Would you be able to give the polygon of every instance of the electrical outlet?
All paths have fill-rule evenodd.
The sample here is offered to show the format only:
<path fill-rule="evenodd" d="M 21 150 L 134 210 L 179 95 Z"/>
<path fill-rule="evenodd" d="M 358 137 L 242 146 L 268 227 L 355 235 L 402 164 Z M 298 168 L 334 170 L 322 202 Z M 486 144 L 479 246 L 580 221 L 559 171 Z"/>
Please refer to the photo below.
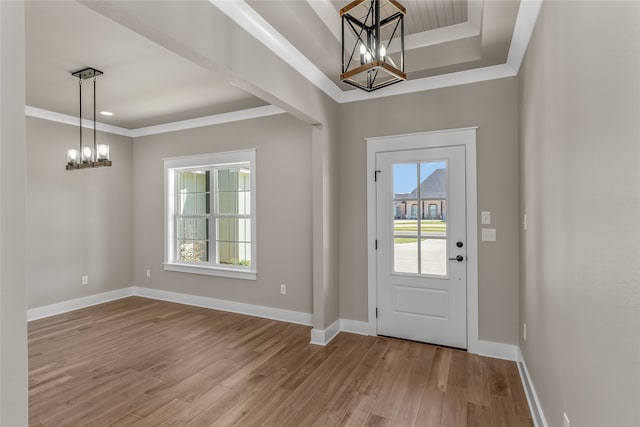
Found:
<path fill-rule="evenodd" d="M 527 216 L 525 213 L 523 216 L 523 227 L 526 232 L 527 229 Z"/>
<path fill-rule="evenodd" d="M 82 281 L 81 283 L 83 286 L 88 285 L 89 281 L 89 276 L 82 276 Z"/>
<path fill-rule="evenodd" d="M 484 212 L 481 212 L 481 222 L 484 226 L 485 225 L 491 224 L 491 212 L 486 211 L 482 211 Z"/>
<path fill-rule="evenodd" d="M 286 295 L 286 284 L 281 284 L 280 287 L 280 294 L 282 295 Z"/>
<path fill-rule="evenodd" d="M 496 241 L 496 229 L 482 228 L 482 241 Z"/>
<path fill-rule="evenodd" d="M 527 327 L 526 323 L 523 323 L 523 339 L 526 343 L 527 339 Z"/>
<path fill-rule="evenodd" d="M 563 427 L 570 427 L 570 421 L 566 413 L 563 413 Z"/>
<path fill-rule="evenodd" d="M 146 271 L 146 278 L 151 278 L 151 271 L 152 270 L 148 269 Z"/>

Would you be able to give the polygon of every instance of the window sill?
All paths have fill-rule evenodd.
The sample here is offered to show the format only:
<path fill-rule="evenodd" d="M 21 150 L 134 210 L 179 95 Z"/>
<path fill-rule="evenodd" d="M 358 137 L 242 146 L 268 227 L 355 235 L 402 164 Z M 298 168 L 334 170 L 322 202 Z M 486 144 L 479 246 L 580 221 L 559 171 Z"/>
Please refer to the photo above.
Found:
<path fill-rule="evenodd" d="M 187 273 L 206 275 L 224 277 L 248 280 L 257 280 L 257 272 L 245 271 L 215 267 L 203 266 L 197 266 L 188 264 L 164 263 L 164 270 Z"/>

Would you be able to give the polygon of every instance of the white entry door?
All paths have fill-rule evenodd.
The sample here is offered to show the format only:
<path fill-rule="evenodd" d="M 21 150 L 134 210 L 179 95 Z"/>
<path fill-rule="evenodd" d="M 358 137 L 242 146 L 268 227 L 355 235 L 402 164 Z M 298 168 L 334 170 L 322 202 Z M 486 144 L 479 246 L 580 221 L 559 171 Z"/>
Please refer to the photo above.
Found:
<path fill-rule="evenodd" d="M 377 334 L 461 348 L 467 348 L 467 312 L 465 150 L 463 146 L 442 147 L 376 153 L 377 230 Z"/>

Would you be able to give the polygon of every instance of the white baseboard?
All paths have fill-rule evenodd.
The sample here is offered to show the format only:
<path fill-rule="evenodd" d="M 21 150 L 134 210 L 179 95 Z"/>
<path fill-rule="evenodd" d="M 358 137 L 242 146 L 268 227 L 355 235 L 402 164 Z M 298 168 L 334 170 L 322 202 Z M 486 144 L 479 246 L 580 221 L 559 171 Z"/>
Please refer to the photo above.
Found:
<path fill-rule="evenodd" d="M 79 298 L 49 305 L 33 308 L 27 310 L 27 321 L 31 321 L 91 306 L 134 295 L 133 287 L 119 289 Z"/>
<path fill-rule="evenodd" d="M 348 319 L 340 319 L 340 331 L 362 335 L 369 335 L 369 323 L 365 321 L 359 321 Z"/>
<path fill-rule="evenodd" d="M 289 310 L 217 299 L 135 286 L 88 296 L 40 307 L 32 308 L 27 311 L 27 320 L 31 321 L 107 302 L 118 299 L 136 295 L 148 298 L 231 312 L 310 326 L 313 324 L 311 314 Z"/>
<path fill-rule="evenodd" d="M 517 345 L 488 341 L 478 341 L 476 346 L 473 349 L 469 349 L 469 352 L 480 355 L 495 358 L 513 361 L 519 361 L 518 355 L 519 349 Z M 346 332 L 364 335 L 376 335 L 371 333 L 370 332 L 370 326 L 368 322 L 348 319 L 340 319 L 340 332 Z"/>
<path fill-rule="evenodd" d="M 518 346 L 516 345 L 496 342 L 479 340 L 473 353 L 484 356 L 513 361 L 518 361 Z"/>
<path fill-rule="evenodd" d="M 313 329 L 311 331 L 311 339 L 310 343 L 317 345 L 326 346 L 334 338 L 341 332 L 340 323 L 341 323 L 339 318 L 325 330 Z"/>
<path fill-rule="evenodd" d="M 517 364 L 524 390 L 532 415 L 535 427 L 547 427 L 549 426 L 544 415 L 541 404 L 528 370 L 520 348 L 518 346 L 518 359 Z"/>
<path fill-rule="evenodd" d="M 231 301 L 174 292 L 136 286 L 133 289 L 133 295 L 154 299 L 166 301 L 236 313 L 243 314 L 270 319 L 309 326 L 312 326 L 312 315 L 307 313 L 270 307 Z"/>

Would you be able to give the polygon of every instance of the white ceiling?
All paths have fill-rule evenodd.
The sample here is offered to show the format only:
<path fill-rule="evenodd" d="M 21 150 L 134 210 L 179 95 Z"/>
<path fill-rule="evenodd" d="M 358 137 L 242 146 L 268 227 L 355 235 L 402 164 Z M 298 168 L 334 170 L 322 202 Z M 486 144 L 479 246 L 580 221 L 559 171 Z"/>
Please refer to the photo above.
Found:
<path fill-rule="evenodd" d="M 405 69 L 409 79 L 415 79 L 502 64 L 506 62 L 520 2 L 516 0 L 472 0 L 461 2 L 453 0 L 399 0 L 407 8 L 406 25 L 412 29 L 405 32 Z M 266 0 L 248 0 L 249 5 L 254 9 L 270 24 L 344 91 L 354 89 L 339 81 L 341 66 L 340 40 L 341 36 L 341 25 L 339 9 L 350 2 L 343 0 L 318 0 L 296 1 Z M 464 16 L 464 22 L 456 22 Z"/>
<path fill-rule="evenodd" d="M 228 83 L 231 77 L 207 70 L 128 29 L 75 1 L 28 1 L 26 6 L 27 50 L 27 102 L 29 106 L 76 116 L 78 108 L 78 80 L 69 74 L 88 65 L 106 73 L 97 79 L 98 91 L 98 110 L 113 111 L 114 117 L 99 116 L 98 121 L 130 129 L 263 106 L 266 102 Z M 410 80 L 421 80 L 425 77 L 450 75 L 455 72 L 481 69 L 506 63 L 520 3 L 515 0 L 399 0 L 407 8 L 406 25 L 406 70 Z M 346 93 L 354 89 L 339 82 L 340 64 L 340 19 L 338 10 L 349 2 L 344 0 L 248 0 L 247 4 L 327 77 Z M 90 87 L 85 86 L 83 116 L 88 119 L 92 113 Z M 201 2 L 183 2 L 186 7 Z M 413 82 L 397 84 L 409 88 Z"/>
<path fill-rule="evenodd" d="M 405 20 L 405 34 L 407 35 L 431 30 L 447 26 L 462 23 L 467 21 L 467 0 L 400 0 L 401 5 L 405 7 L 406 11 Z M 381 3 L 381 15 L 388 16 L 396 12 L 396 9 L 388 2 L 383 0 Z M 369 3 L 364 3 L 358 7 L 361 13 L 352 13 L 352 15 L 357 17 L 362 21 L 369 7 Z M 342 0 L 331 0 L 332 4 L 337 12 L 351 2 L 350 1 Z"/>
<path fill-rule="evenodd" d="M 104 75 L 97 78 L 97 110 L 114 112 L 112 117 L 98 116 L 97 121 L 130 129 L 261 106 L 267 103 L 229 84 L 225 75 L 212 73 L 156 44 L 75 1 L 27 1 L 26 6 L 26 97 L 27 105 L 60 113 L 77 116 L 79 107 L 78 82 L 70 73 L 89 66 L 103 71 Z M 92 118 L 92 80 L 83 82 L 83 118 Z"/>

